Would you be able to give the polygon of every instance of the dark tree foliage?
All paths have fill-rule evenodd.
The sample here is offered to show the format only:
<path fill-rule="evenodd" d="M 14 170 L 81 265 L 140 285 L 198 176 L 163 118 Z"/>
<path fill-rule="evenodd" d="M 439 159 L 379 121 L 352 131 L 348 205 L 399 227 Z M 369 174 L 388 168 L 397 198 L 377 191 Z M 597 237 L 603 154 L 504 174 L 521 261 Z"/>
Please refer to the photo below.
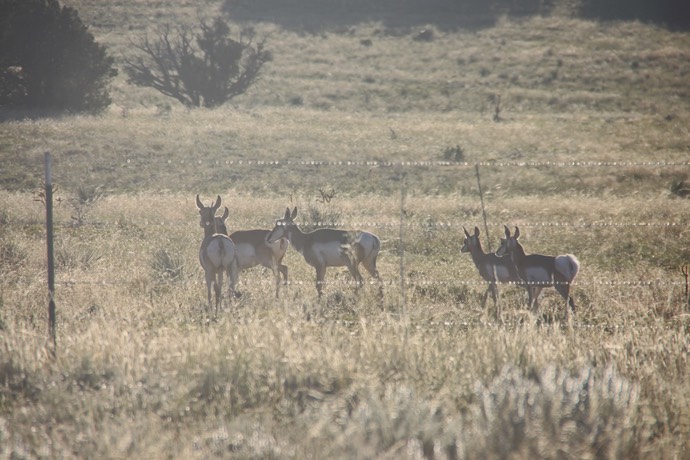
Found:
<path fill-rule="evenodd" d="M 323 28 L 348 26 L 367 21 L 382 22 L 385 26 L 400 27 L 409 27 L 433 24 L 442 29 L 489 27 L 501 16 L 518 17 L 549 14 L 561 0 L 223 0 L 223 11 L 239 20 L 266 21 L 274 22 L 287 27 L 316 31 Z M 580 15 L 585 18 L 603 20 L 637 20 L 664 25 L 674 29 L 690 29 L 690 0 L 578 0 Z"/>
<path fill-rule="evenodd" d="M 263 65 L 271 59 L 271 54 L 265 50 L 263 41 L 252 46 L 254 35 L 252 29 L 244 30 L 240 35 L 239 40 L 230 39 L 230 28 L 226 22 L 220 18 L 216 18 L 211 25 L 201 21 L 197 32 L 186 26 L 164 25 L 153 40 L 147 35 L 132 45 L 142 53 L 134 59 L 126 59 L 125 67 L 130 83 L 140 86 L 153 88 L 165 95 L 176 99 L 187 107 L 218 107 L 238 95 L 245 93 L 258 78 Z"/>
<path fill-rule="evenodd" d="M 107 87 L 111 79 L 117 72 L 113 65 L 113 58 L 108 56 L 104 47 L 97 44 L 73 8 L 60 6 L 58 0 L 0 0 L 0 106 L 65 112 L 98 112 L 106 108 L 111 102 Z"/>
<path fill-rule="evenodd" d="M 581 16 L 591 19 L 610 20 L 638 20 L 644 22 L 650 22 L 666 26 L 672 29 L 690 29 L 690 1 L 685 0 L 582 0 L 580 10 Z"/>
<path fill-rule="evenodd" d="M 362 22 L 380 22 L 389 27 L 413 27 L 433 24 L 441 29 L 474 28 L 491 26 L 500 15 L 520 16 L 547 14 L 553 6 L 554 0 L 224 0 L 222 9 L 226 13 L 239 20 L 275 22 L 285 27 L 311 31 L 355 25 Z"/>

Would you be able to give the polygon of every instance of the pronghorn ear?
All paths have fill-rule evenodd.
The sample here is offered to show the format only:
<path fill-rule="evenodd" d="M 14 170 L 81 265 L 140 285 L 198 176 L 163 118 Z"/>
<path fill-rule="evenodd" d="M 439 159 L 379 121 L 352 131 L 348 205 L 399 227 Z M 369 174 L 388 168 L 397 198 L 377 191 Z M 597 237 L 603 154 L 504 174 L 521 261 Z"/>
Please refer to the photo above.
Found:
<path fill-rule="evenodd" d="M 214 205 L 212 207 L 215 213 L 220 207 L 221 203 L 221 199 L 220 195 L 217 195 L 216 201 Z"/>
<path fill-rule="evenodd" d="M 196 204 L 198 209 L 202 209 L 204 207 L 203 204 L 200 199 L 199 194 L 197 194 L 196 197 Z"/>
<path fill-rule="evenodd" d="M 229 216 L 229 211 L 227 207 L 226 206 L 223 214 L 221 218 L 223 222 L 225 222 Z"/>
<path fill-rule="evenodd" d="M 519 228 L 516 225 L 515 229 L 514 238 L 517 239 L 519 238 L 520 234 Z"/>
<path fill-rule="evenodd" d="M 466 237 L 469 238 L 470 236 L 468 232 L 464 227 L 463 225 L 463 230 Z"/>
<path fill-rule="evenodd" d="M 478 227 L 476 226 L 475 225 L 474 232 L 474 236 L 478 238 L 480 236 L 480 232 Z"/>
<path fill-rule="evenodd" d="M 510 236 L 510 231 L 508 227 L 506 226 L 508 225 L 504 225 L 504 230 L 506 238 L 510 238 L 511 234 Z"/>
<path fill-rule="evenodd" d="M 292 212 L 291 219 L 294 220 L 296 218 L 297 214 L 298 210 L 297 212 L 297 207 L 295 206 Z"/>
<path fill-rule="evenodd" d="M 290 211 L 289 207 L 286 207 L 286 210 L 284 215 L 284 219 L 286 220 L 290 218 Z"/>

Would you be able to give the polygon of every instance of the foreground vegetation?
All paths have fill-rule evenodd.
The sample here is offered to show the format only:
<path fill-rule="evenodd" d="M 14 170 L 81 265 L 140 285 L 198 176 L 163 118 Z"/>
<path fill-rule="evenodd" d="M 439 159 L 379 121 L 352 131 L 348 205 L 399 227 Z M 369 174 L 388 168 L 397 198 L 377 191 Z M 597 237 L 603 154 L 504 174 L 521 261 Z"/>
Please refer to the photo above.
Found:
<path fill-rule="evenodd" d="M 634 23 L 604 25 L 564 18 L 537 18 L 473 32 L 435 30 L 432 42 L 414 41 L 415 31 L 392 31 L 373 23 L 313 36 L 257 24 L 276 56 L 261 82 L 232 107 L 191 112 L 117 79 L 110 113 L 97 117 L 5 121 L 0 130 L 0 458 L 71 457 L 478 458 L 684 458 L 690 449 L 689 320 L 682 266 L 690 261 L 688 238 L 690 202 L 670 190 L 688 179 L 688 35 Z M 385 242 L 378 266 L 384 280 L 382 299 L 375 284 L 356 295 L 343 270 L 329 270 L 324 300 L 316 301 L 313 270 L 291 249 L 286 258 L 292 282 L 275 301 L 270 274 L 257 268 L 241 277 L 242 296 L 209 323 L 204 315 L 205 289 L 196 254 L 202 235 L 194 202 L 196 192 L 207 201 L 219 193 L 231 211 L 231 228 L 269 227 L 287 206 L 298 206 L 302 225 L 321 223 L 373 230 Z M 523 293 L 513 286 L 501 288 L 501 313 L 479 307 L 484 288 L 467 254 L 460 254 L 462 227 L 481 227 L 485 248 L 496 246 L 503 224 L 520 225 L 528 252 L 576 253 L 583 266 L 573 293 L 579 307 L 570 326 L 557 293 L 544 291 L 538 315 L 525 311 Z M 136 31 L 151 17 L 190 16 L 195 6 L 182 1 L 173 9 L 150 10 L 147 2 L 73 2 L 98 38 L 122 54 L 127 51 L 125 21 Z M 44 207 L 37 199 L 44 150 L 55 157 L 58 344 L 54 358 L 47 343 Z M 490 236 L 485 234 L 475 166 L 478 161 Z"/>

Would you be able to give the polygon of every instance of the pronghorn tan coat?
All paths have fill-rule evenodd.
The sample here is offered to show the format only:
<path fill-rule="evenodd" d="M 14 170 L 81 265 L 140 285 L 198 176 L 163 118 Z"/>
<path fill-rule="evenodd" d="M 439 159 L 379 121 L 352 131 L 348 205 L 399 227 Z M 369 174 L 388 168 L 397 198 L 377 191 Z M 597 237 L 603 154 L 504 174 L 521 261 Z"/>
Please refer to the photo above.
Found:
<path fill-rule="evenodd" d="M 570 287 L 579 272 L 580 264 L 577 258 L 571 254 L 555 256 L 551 256 L 536 254 L 527 254 L 519 241 L 520 231 L 516 225 L 514 235 L 511 235 L 509 228 L 505 226 L 505 239 L 501 239 L 501 245 L 496 254 L 500 256 L 509 255 L 515 266 L 521 279 L 525 283 L 528 292 L 530 309 L 536 310 L 538 297 L 544 287 L 553 286 L 566 301 L 566 314 L 570 315 L 570 309 L 575 310 L 576 306 L 570 292 Z"/>
<path fill-rule="evenodd" d="M 283 237 L 287 238 L 296 250 L 301 253 L 307 263 L 316 269 L 316 287 L 319 298 L 321 295 L 327 267 L 346 266 L 359 288 L 364 281 L 358 269 L 358 264 L 363 263 L 368 272 L 374 277 L 379 278 L 376 266 L 376 259 L 380 249 L 380 240 L 376 235 L 366 232 L 351 231 L 327 228 L 318 229 L 311 232 L 304 232 L 293 222 L 297 215 L 297 207 L 291 212 L 287 207 L 284 217 L 278 220 L 274 228 L 269 235 L 268 242 L 272 243 Z"/>
<path fill-rule="evenodd" d="M 278 299 L 281 282 L 281 273 L 283 278 L 283 283 L 287 285 L 288 279 L 288 267 L 282 263 L 288 247 L 288 239 L 282 238 L 272 243 L 268 243 L 267 238 L 271 230 L 257 229 L 236 231 L 229 235 L 225 223 L 229 213 L 227 206 L 222 217 L 216 216 L 216 230 L 219 232 L 229 236 L 235 245 L 239 270 L 242 271 L 261 265 L 272 270 L 275 281 L 275 295 Z"/>
<path fill-rule="evenodd" d="M 499 257 L 494 253 L 485 253 L 481 245 L 479 228 L 475 226 L 473 236 L 463 227 L 465 237 L 463 245 L 461 249 L 461 253 L 470 253 L 472 259 L 482 278 L 489 283 L 488 287 L 482 298 L 482 307 L 484 309 L 489 293 L 491 293 L 495 308 L 498 302 L 498 293 L 497 282 L 504 283 L 514 283 L 519 284 L 521 280 L 515 266 L 509 257 Z"/>
<path fill-rule="evenodd" d="M 231 299 L 235 293 L 235 287 L 238 277 L 238 268 L 235 245 L 228 236 L 217 232 L 216 225 L 215 213 L 220 206 L 221 200 L 218 195 L 215 204 L 209 207 L 204 206 L 197 195 L 196 200 L 200 215 L 200 225 L 204 230 L 204 237 L 199 252 L 200 265 L 204 268 L 209 308 L 212 301 L 212 292 L 215 292 L 215 309 L 217 314 L 221 304 L 223 279 L 225 273 L 228 277 L 228 298 Z"/>

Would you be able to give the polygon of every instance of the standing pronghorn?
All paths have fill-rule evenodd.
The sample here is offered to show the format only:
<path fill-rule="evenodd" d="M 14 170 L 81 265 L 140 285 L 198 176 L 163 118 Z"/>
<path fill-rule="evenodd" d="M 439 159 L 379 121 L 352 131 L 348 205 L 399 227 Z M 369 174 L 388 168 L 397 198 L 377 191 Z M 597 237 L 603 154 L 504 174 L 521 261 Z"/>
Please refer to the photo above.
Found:
<path fill-rule="evenodd" d="M 509 282 L 519 284 L 521 279 L 513 262 L 507 257 L 499 257 L 494 253 L 485 253 L 482 248 L 481 243 L 479 238 L 480 234 L 479 228 L 475 226 L 473 235 L 471 236 L 463 226 L 465 237 L 461 252 L 464 253 L 470 253 L 472 259 L 482 278 L 489 283 L 488 287 L 482 298 L 482 307 L 484 309 L 489 293 L 491 293 L 495 308 L 497 306 L 498 298 L 498 293 L 497 282 L 505 283 Z"/>
<path fill-rule="evenodd" d="M 238 268 L 235 245 L 229 237 L 217 232 L 215 214 L 221 203 L 221 199 L 218 195 L 216 201 L 211 207 L 204 206 L 197 194 L 196 202 L 200 215 L 200 225 L 204 230 L 204 238 L 201 245 L 199 255 L 200 262 L 205 272 L 209 309 L 211 304 L 212 290 L 215 294 L 215 309 L 217 315 L 221 302 L 223 278 L 223 272 L 228 275 L 228 298 L 232 298 L 235 293 L 235 287 L 238 277 Z"/>
<path fill-rule="evenodd" d="M 514 235 L 511 236 L 509 228 L 505 226 L 505 239 L 501 239 L 501 245 L 495 254 L 502 256 L 508 254 L 515 265 L 522 282 L 526 283 L 529 299 L 530 309 L 535 310 L 537 306 L 537 299 L 543 287 L 553 286 L 566 301 L 566 314 L 569 318 L 570 312 L 569 306 L 574 311 L 576 306 L 573 299 L 570 295 L 570 286 L 577 275 L 580 267 L 579 262 L 575 256 L 571 254 L 555 256 L 550 256 L 535 254 L 526 254 L 523 247 L 519 241 L 520 231 L 516 225 Z"/>
<path fill-rule="evenodd" d="M 316 287 L 319 298 L 321 297 L 323 285 L 327 267 L 346 266 L 359 288 L 364 281 L 358 269 L 359 262 L 363 263 L 368 272 L 378 280 L 379 276 L 376 266 L 376 260 L 380 247 L 380 241 L 377 236 L 367 232 L 352 231 L 324 228 L 305 233 L 297 225 L 294 221 L 297 215 L 297 207 L 291 212 L 287 207 L 284 217 L 276 221 L 276 225 L 267 238 L 268 243 L 272 243 L 283 237 L 287 238 L 297 251 L 301 253 L 307 263 L 316 269 Z"/>
<path fill-rule="evenodd" d="M 281 263 L 284 257 L 288 246 L 288 239 L 282 238 L 272 243 L 268 243 L 267 238 L 270 232 L 269 230 L 259 229 L 236 231 L 229 235 L 225 223 L 229 214 L 227 206 L 222 217 L 216 216 L 216 232 L 228 235 L 235 245 L 239 270 L 241 271 L 261 265 L 272 270 L 275 280 L 275 294 L 278 299 L 282 273 L 284 284 L 288 284 L 288 267 Z"/>

